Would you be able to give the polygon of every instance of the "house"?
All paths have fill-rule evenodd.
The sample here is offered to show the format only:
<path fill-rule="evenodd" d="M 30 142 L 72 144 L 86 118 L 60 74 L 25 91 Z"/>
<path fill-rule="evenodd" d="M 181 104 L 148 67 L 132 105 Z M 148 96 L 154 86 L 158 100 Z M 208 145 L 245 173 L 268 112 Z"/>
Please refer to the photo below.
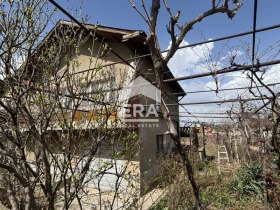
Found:
<path fill-rule="evenodd" d="M 32 65 L 26 69 L 23 81 L 27 84 L 32 84 L 34 94 L 39 94 L 32 106 L 33 112 L 38 118 L 47 118 L 42 122 L 47 122 L 45 127 L 35 123 L 37 127 L 42 126 L 45 130 L 40 132 L 46 133 L 44 137 L 48 139 L 48 144 L 52 144 L 51 153 L 62 157 L 66 152 L 74 154 L 70 164 L 74 164 L 74 156 L 82 157 L 82 161 L 77 161 L 78 168 L 86 164 L 88 159 L 92 158 L 89 168 L 94 173 L 103 168 L 105 172 L 98 175 L 86 175 L 87 184 L 94 187 L 98 181 L 98 187 L 104 190 L 114 190 L 120 177 L 117 173 L 125 168 L 127 176 L 132 172 L 137 175 L 140 180 L 140 188 L 143 192 L 156 174 L 159 157 L 167 153 L 168 147 L 172 146 L 171 138 L 164 134 L 167 130 L 167 125 L 160 111 L 160 95 L 164 98 L 167 104 L 177 104 L 180 94 L 169 94 L 185 92 L 177 82 L 164 83 L 163 91 L 158 90 L 151 82 L 156 82 L 151 58 L 143 55 L 149 54 L 149 50 L 145 43 L 145 33 L 140 30 L 131 30 L 88 24 L 83 24 L 91 33 L 84 31 L 76 24 L 68 21 L 60 20 L 42 41 L 33 53 Z M 179 106 L 169 106 L 170 112 L 174 113 L 173 122 L 179 128 Z M 28 159 L 33 161 L 36 157 L 35 144 L 26 146 L 30 147 Z M 164 79 L 174 78 L 169 69 L 164 75 Z M 22 113 L 22 127 L 29 118 Z M 121 184 L 125 189 L 129 183 L 124 180 Z M 120 57 L 128 61 L 129 65 L 123 62 Z M 60 174 L 53 168 L 52 173 Z M 28 127 L 24 129 L 29 133 Z"/>

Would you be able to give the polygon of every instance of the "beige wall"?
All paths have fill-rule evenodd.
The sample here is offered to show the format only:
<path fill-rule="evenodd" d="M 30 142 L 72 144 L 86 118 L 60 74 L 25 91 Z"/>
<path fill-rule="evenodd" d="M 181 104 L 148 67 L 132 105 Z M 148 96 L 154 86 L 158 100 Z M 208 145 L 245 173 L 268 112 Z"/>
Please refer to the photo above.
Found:
<path fill-rule="evenodd" d="M 167 125 L 165 121 L 162 117 L 159 117 L 158 127 L 152 127 L 139 128 L 139 138 L 141 145 L 139 156 L 140 164 L 141 180 L 141 184 L 142 190 L 149 177 L 153 177 L 155 173 L 155 168 L 158 157 L 156 149 L 156 135 L 160 135 L 164 134 L 168 130 Z M 78 64 L 79 65 L 75 67 L 75 71 L 78 72 L 92 68 L 94 68 L 98 65 L 103 65 L 108 64 L 119 61 L 119 59 L 111 53 L 107 56 L 105 60 L 97 59 L 95 57 L 91 57 L 90 50 L 88 50 L 92 48 L 94 52 L 96 52 L 100 47 L 100 43 L 92 43 L 92 39 L 85 42 L 84 47 L 80 50 L 81 54 L 77 58 Z M 128 80 L 132 79 L 128 77 L 135 71 L 123 63 L 119 63 L 114 65 L 110 67 L 105 67 L 105 72 L 107 71 L 108 75 L 113 75 L 117 83 L 125 79 Z M 125 59 L 128 59 L 134 56 L 134 53 L 127 48 L 124 44 L 118 43 L 109 43 L 110 46 Z M 139 70 L 144 73 L 150 73 L 146 75 L 149 79 L 155 81 L 155 76 L 152 70 L 152 65 L 148 59 L 146 58 L 140 60 L 139 66 Z M 167 104 L 172 104 L 178 101 L 176 96 L 172 95 L 174 101 L 164 94 L 162 94 Z M 166 93 L 175 92 L 169 84 L 165 83 L 163 88 Z M 169 106 L 170 112 L 175 115 L 178 115 L 178 106 Z M 177 117 L 172 117 L 176 126 L 178 121 Z M 172 142 L 170 136 L 164 136 L 168 141 Z M 86 74 L 85 72 L 84 74 L 79 74 L 84 77 Z M 99 72 L 96 78 L 98 78 L 98 75 L 102 77 Z M 92 54 L 96 57 L 96 53 Z M 66 66 L 62 67 L 63 70 Z"/>
<path fill-rule="evenodd" d="M 140 161 L 141 183 L 141 188 L 142 190 L 146 188 L 153 179 L 155 175 L 159 175 L 157 173 L 157 165 L 158 167 L 157 161 L 159 161 L 160 155 L 161 154 L 157 154 L 157 149 L 156 136 L 158 135 L 162 135 L 168 130 L 167 125 L 165 121 L 161 116 L 159 119 L 159 126 L 157 127 L 152 127 L 142 128 L 142 126 L 139 130 L 139 138 L 141 143 L 140 156 Z M 171 148 L 173 148 L 174 144 L 170 136 L 168 135 L 164 135 L 165 140 L 170 143 Z M 175 121 L 174 122 L 176 127 L 178 126 L 177 125 Z M 167 152 L 168 151 L 168 147 L 167 146 L 166 151 Z"/>
<path fill-rule="evenodd" d="M 102 71 L 99 70 L 101 66 L 109 65 L 116 62 L 121 60 L 111 53 L 106 56 L 102 56 L 98 58 L 97 57 L 102 54 L 103 51 L 100 42 L 93 42 L 92 39 L 88 39 L 83 45 L 80 50 L 80 54 L 76 56 L 76 57 L 72 59 L 77 61 L 71 63 L 69 67 L 71 73 L 75 73 L 85 71 L 89 69 L 92 70 L 84 73 L 76 74 L 76 77 L 86 77 L 87 75 L 92 77 L 91 80 L 99 80 L 103 78 L 108 79 L 110 76 L 116 79 L 117 83 L 124 80 L 124 76 L 131 74 L 132 69 L 123 63 L 119 63 L 109 66 L 102 68 Z M 131 58 L 132 53 L 124 44 L 108 42 L 109 46 L 122 56 L 125 60 Z M 61 67 L 61 71 L 67 68 L 66 64 Z"/>

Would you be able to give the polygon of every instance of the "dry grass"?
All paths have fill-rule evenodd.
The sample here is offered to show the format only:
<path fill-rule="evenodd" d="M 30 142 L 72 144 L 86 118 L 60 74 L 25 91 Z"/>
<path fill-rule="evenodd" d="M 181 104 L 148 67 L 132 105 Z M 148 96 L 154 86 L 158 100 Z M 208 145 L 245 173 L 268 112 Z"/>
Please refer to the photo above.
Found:
<path fill-rule="evenodd" d="M 229 165 L 231 169 L 229 173 L 218 174 L 216 161 L 205 162 L 198 159 L 194 159 L 193 162 L 196 181 L 200 187 L 201 198 L 204 204 L 206 209 L 214 210 L 218 209 L 235 210 L 254 210 L 258 209 L 263 210 L 269 209 L 258 196 L 254 196 L 239 197 L 229 190 L 229 184 L 239 165 L 234 162 Z M 191 186 L 183 170 L 182 166 L 174 166 L 175 168 L 172 168 L 169 164 L 169 170 L 173 172 L 176 168 L 177 173 L 174 176 L 174 172 L 170 177 L 166 186 L 168 190 L 165 197 L 160 201 L 158 205 L 153 207 L 152 210 L 168 209 L 172 210 L 181 209 L 193 209 L 194 205 L 194 199 Z M 217 148 L 214 143 L 208 142 L 206 145 L 206 152 L 207 156 L 213 156 L 217 157 Z"/>

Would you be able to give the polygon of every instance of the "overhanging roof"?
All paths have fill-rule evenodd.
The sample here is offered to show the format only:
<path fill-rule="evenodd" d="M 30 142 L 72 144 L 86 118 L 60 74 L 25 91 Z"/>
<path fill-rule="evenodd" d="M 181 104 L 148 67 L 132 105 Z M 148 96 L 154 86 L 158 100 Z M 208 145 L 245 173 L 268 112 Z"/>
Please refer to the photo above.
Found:
<path fill-rule="evenodd" d="M 121 43 L 125 44 L 131 51 L 137 50 L 138 53 L 145 55 L 150 53 L 149 49 L 145 42 L 146 35 L 144 31 L 140 30 L 136 30 L 117 28 L 99 25 L 100 24 L 82 24 L 88 29 L 94 31 L 101 37 L 104 38 L 104 41 L 109 41 Z M 77 28 L 81 27 L 75 23 L 70 21 L 60 20 L 48 34 L 41 43 L 38 47 L 39 49 L 43 47 L 45 42 L 53 35 L 55 30 L 59 27 L 63 26 L 63 25 Z M 182 96 L 186 95 L 183 89 L 177 81 L 174 81 L 169 83 L 172 88 L 176 91 L 174 92 L 181 93 L 176 96 Z M 170 79 L 175 78 L 169 68 L 164 74 L 164 79 Z M 152 62 L 151 57 L 147 58 Z"/>

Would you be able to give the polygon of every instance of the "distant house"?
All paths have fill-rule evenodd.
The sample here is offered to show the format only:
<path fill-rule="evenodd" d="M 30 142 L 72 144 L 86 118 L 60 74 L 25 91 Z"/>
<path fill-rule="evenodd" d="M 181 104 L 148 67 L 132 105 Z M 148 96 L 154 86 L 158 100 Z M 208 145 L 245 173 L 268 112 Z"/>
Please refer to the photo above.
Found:
<path fill-rule="evenodd" d="M 90 83 L 81 88 L 84 92 L 88 92 L 88 97 L 81 102 L 78 107 L 74 107 L 73 102 L 68 102 L 73 94 L 66 89 L 60 92 L 60 100 L 64 102 L 67 112 L 65 112 L 72 120 L 73 125 L 75 129 L 85 129 L 82 127 L 91 121 L 92 129 L 98 129 L 93 119 L 98 118 L 97 108 L 92 101 L 94 97 L 95 92 L 103 88 L 104 95 L 102 103 L 115 103 L 117 107 L 122 107 L 109 113 L 107 120 L 111 122 L 110 129 L 119 129 L 125 127 L 129 128 L 126 132 L 134 131 L 137 135 L 139 145 L 139 150 L 137 155 L 133 160 L 133 167 L 138 167 L 141 183 L 141 188 L 144 188 L 150 178 L 156 173 L 156 169 L 158 157 L 167 152 L 167 146 L 172 145 L 170 136 L 164 134 L 167 130 L 167 125 L 160 112 L 159 105 L 160 101 L 150 95 L 153 86 L 150 82 L 155 82 L 155 75 L 153 71 L 153 65 L 150 57 L 146 56 L 140 59 L 131 59 L 134 57 L 149 54 L 149 49 L 145 44 L 145 33 L 140 30 L 131 30 L 88 24 L 83 24 L 87 29 L 101 37 L 103 43 L 95 42 L 93 36 L 86 34 L 82 37 L 76 37 L 83 40 L 83 44 L 79 49 L 79 54 L 75 57 L 67 56 L 67 59 L 75 59 L 76 67 L 69 67 L 66 61 L 56 70 L 63 78 L 63 73 L 66 68 L 71 70 L 72 74 L 76 74 L 77 79 L 81 78 L 81 86 L 88 76 L 91 69 L 101 68 L 98 73 Z M 77 24 L 68 21 L 60 20 L 54 27 L 38 47 L 41 52 L 47 51 L 49 46 L 48 42 L 55 42 L 57 36 L 67 38 L 67 36 L 74 37 L 73 31 L 81 30 Z M 102 178 L 101 186 L 104 190 L 113 188 L 114 182 L 117 178 L 114 174 L 115 171 L 122 167 L 126 159 L 122 157 L 118 159 L 109 174 L 105 174 Z M 163 89 L 165 93 L 180 93 L 184 92 L 181 86 L 176 82 L 164 83 Z M 104 140 L 103 148 L 105 152 L 100 152 L 97 161 L 103 161 L 110 160 L 112 154 L 106 149 L 109 143 Z M 56 116 L 49 127 L 50 132 L 65 129 L 59 124 L 60 116 Z M 167 104 L 176 104 L 178 101 L 178 97 L 185 94 L 172 94 L 169 96 L 162 94 Z M 179 121 L 179 110 L 177 105 L 168 107 L 175 117 L 172 118 L 178 129 Z M 137 83 L 143 83 L 145 88 L 140 94 L 133 94 L 131 88 L 142 85 Z M 120 104 L 116 96 L 120 96 L 127 87 L 131 87 Z M 145 107 L 143 116 L 140 112 L 132 109 L 135 104 Z M 118 55 L 127 60 L 133 66 L 137 67 L 137 71 L 120 60 Z M 169 71 L 164 73 L 164 79 L 174 78 L 171 72 Z M 44 73 L 37 69 L 38 79 L 44 76 Z M 149 109 L 150 104 L 156 104 L 156 115 L 154 110 Z M 120 144 L 116 147 L 121 151 L 125 148 L 125 144 Z M 121 123 L 113 124 L 117 118 L 126 123 Z M 61 32 L 67 28 L 71 28 L 73 32 Z M 94 163 L 90 166 L 93 169 L 99 166 Z M 127 117 L 128 108 L 130 111 L 131 118 Z M 147 117 L 149 111 L 154 114 Z M 130 104 L 123 108 L 122 104 Z M 91 183 L 91 177 L 88 177 L 89 183 Z M 112 49 L 116 54 L 110 52 Z M 137 112 L 134 117 L 133 112 Z"/>

